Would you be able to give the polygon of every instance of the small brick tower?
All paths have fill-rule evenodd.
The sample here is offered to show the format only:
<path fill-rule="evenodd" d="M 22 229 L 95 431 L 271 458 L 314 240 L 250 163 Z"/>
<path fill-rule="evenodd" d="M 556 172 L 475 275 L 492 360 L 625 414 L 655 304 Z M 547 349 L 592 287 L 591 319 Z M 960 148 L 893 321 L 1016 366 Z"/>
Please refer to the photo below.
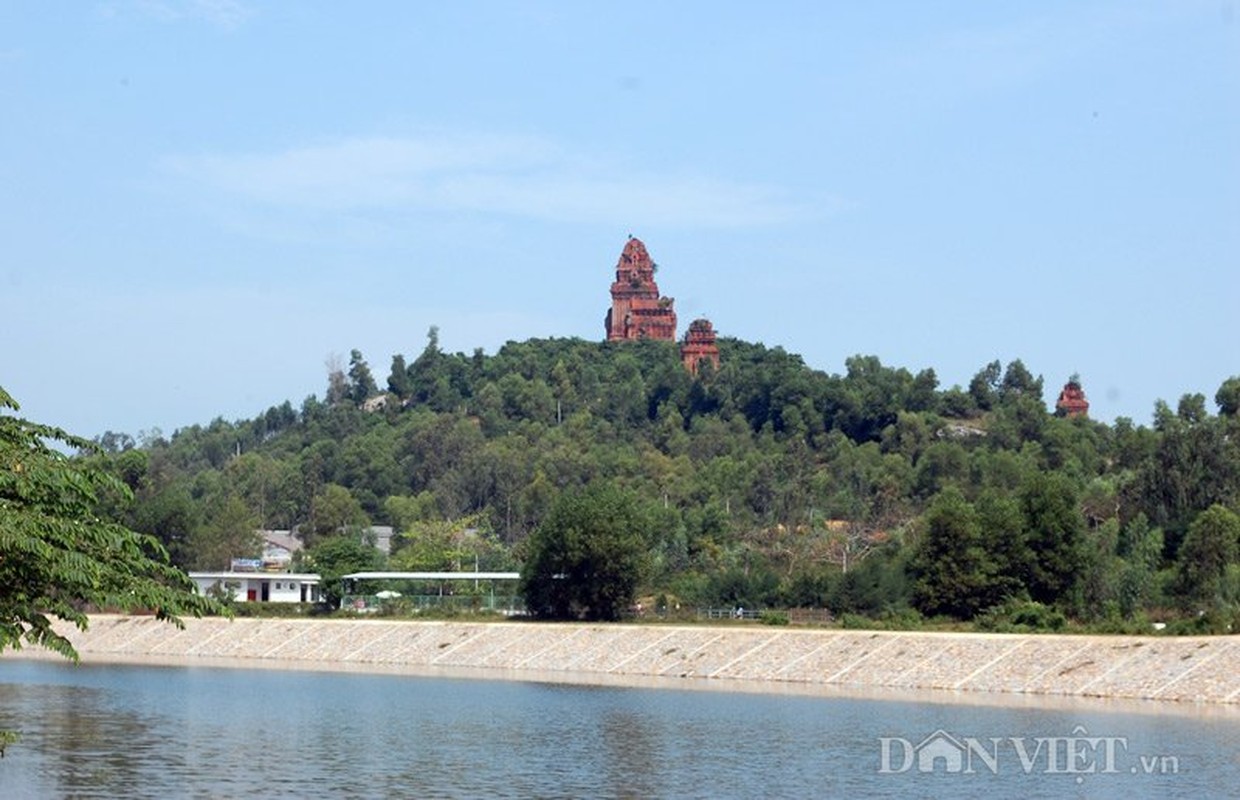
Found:
<path fill-rule="evenodd" d="M 605 327 L 608 341 L 647 339 L 675 341 L 677 321 L 672 298 L 660 296 L 654 277 L 655 265 L 640 239 L 630 236 L 623 250 L 616 268 L 616 278 L 611 287 L 612 304 L 605 318 Z"/>
<path fill-rule="evenodd" d="M 717 371 L 720 362 L 719 351 L 716 342 L 716 334 L 710 321 L 704 318 L 694 320 L 689 326 L 680 348 L 682 362 L 691 375 L 697 376 L 699 364 L 702 360 L 709 360 Z"/>
<path fill-rule="evenodd" d="M 1057 400 L 1055 408 L 1057 416 L 1072 418 L 1077 417 L 1088 417 L 1089 404 L 1084 393 L 1078 376 L 1073 374 L 1063 388 Z"/>

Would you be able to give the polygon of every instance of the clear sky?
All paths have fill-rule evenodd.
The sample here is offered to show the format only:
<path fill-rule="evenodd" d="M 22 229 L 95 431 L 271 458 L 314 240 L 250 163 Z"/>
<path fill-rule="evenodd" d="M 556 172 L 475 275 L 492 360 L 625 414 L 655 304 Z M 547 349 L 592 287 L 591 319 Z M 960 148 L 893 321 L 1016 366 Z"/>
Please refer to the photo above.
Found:
<path fill-rule="evenodd" d="M 601 339 L 615 263 L 629 233 L 645 240 L 682 323 L 705 314 L 722 334 L 784 347 L 819 369 L 840 374 L 849 355 L 870 354 L 913 371 L 933 366 L 944 386 L 963 384 L 988 361 L 1019 359 L 1046 379 L 1048 401 L 1078 371 L 1097 417 L 1149 423 L 1155 400 L 1214 391 L 1240 368 L 1240 6 L 1235 0 L 992 2 L 269 2 L 265 0 L 102 0 L 62 3 L 0 1 L 0 383 L 23 404 L 23 415 L 89 436 L 248 418 L 273 405 L 326 391 L 326 359 L 360 348 L 382 385 L 395 353 L 417 356 L 434 324 L 447 351 L 495 350 L 506 341 L 559 335 Z"/>

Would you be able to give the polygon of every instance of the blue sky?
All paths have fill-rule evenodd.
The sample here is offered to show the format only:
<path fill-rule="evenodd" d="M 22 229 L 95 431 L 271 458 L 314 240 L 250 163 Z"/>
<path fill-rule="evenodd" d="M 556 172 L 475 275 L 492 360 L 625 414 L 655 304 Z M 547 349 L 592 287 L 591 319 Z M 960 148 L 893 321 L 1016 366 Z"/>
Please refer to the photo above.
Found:
<path fill-rule="evenodd" d="M 395 352 L 416 357 L 432 324 L 449 351 L 495 350 L 506 341 L 557 335 L 601 339 L 613 266 L 630 232 L 645 241 L 682 322 L 708 315 L 721 333 L 783 347 L 836 374 L 851 354 L 876 354 L 887 365 L 936 369 L 943 386 L 965 382 L 988 361 L 1018 359 L 1046 378 L 1048 403 L 1070 374 L 1079 372 L 1097 417 L 1149 423 L 1154 401 L 1201 391 L 1210 401 L 1223 379 L 1240 373 L 1240 10 L 1234 0 L 1200 2 L 882 3 L 268 2 L 261 0 L 101 0 L 89 3 L 0 3 L 0 383 L 22 403 L 24 415 L 89 436 L 252 417 L 272 405 L 325 391 L 327 359 L 361 349 L 382 384 Z"/>

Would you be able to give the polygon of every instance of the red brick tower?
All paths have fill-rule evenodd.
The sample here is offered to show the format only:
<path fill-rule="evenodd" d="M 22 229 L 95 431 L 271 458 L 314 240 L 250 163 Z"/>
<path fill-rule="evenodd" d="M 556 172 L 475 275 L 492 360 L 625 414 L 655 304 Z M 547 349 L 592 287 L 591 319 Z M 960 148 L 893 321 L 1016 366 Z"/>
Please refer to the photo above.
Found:
<path fill-rule="evenodd" d="M 616 270 L 616 279 L 611 288 L 612 305 L 604 319 L 608 341 L 634 340 L 643 338 L 675 341 L 677 321 L 672 298 L 661 297 L 654 276 L 655 266 L 642 242 L 630 236 L 619 259 Z"/>
<path fill-rule="evenodd" d="M 700 317 L 690 324 L 680 348 L 682 362 L 691 375 L 697 375 L 699 363 L 704 359 L 710 361 L 717 371 L 720 362 L 719 352 L 716 342 L 716 334 L 710 321 Z"/>
<path fill-rule="evenodd" d="M 1073 375 L 1065 385 L 1059 396 L 1055 406 L 1057 415 L 1070 418 L 1077 417 L 1084 417 L 1088 416 L 1089 404 L 1082 389 L 1078 375 Z"/>

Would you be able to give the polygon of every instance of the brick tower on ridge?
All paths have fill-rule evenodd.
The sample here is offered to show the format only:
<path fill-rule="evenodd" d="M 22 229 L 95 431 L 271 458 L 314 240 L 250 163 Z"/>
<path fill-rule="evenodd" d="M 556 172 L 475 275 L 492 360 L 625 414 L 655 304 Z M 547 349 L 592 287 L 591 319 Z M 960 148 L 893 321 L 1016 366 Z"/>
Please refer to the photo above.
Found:
<path fill-rule="evenodd" d="M 630 235 L 617 264 L 615 281 L 611 286 L 612 304 L 605 318 L 607 341 L 618 341 L 644 339 L 675 341 L 677 321 L 672 298 L 660 296 L 658 287 L 654 279 L 655 266 L 642 241 Z"/>
<path fill-rule="evenodd" d="M 710 321 L 704 318 L 699 318 L 691 322 L 680 347 L 680 353 L 683 365 L 693 377 L 698 375 L 700 362 L 709 361 L 715 370 L 719 370 L 720 362 L 719 349 L 716 342 L 716 334 Z"/>
<path fill-rule="evenodd" d="M 1073 374 L 1065 385 L 1056 402 L 1056 415 L 1070 418 L 1087 417 L 1090 405 L 1086 398 L 1078 375 Z"/>

